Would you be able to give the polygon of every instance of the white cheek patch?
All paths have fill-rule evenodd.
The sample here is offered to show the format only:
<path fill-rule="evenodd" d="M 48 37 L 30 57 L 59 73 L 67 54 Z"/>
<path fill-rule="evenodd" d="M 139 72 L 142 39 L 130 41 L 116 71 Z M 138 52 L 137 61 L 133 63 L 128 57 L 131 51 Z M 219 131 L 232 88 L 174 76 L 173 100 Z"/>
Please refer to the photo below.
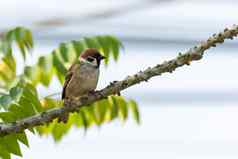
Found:
<path fill-rule="evenodd" d="M 83 58 L 80 57 L 80 61 L 81 61 L 85 63 L 89 62 Z"/>
<path fill-rule="evenodd" d="M 98 64 L 97 65 L 97 60 L 95 58 L 94 61 L 90 64 L 94 64 L 92 65 L 97 66 Z"/>
<path fill-rule="evenodd" d="M 97 61 L 94 57 L 94 60 L 91 62 L 90 62 L 83 58 L 80 58 L 80 62 L 81 61 L 85 63 L 89 64 L 93 66 L 97 66 Z"/>

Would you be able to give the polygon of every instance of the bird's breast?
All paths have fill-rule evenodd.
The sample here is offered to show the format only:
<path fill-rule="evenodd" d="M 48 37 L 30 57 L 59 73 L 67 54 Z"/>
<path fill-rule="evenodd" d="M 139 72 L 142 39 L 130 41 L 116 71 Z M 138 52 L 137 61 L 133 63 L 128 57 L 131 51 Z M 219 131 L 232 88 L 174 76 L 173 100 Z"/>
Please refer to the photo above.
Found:
<path fill-rule="evenodd" d="M 94 67 L 93 68 L 81 69 L 80 68 L 80 72 L 79 77 L 81 83 L 82 81 L 82 85 L 83 89 L 91 91 L 89 90 L 92 90 L 96 89 L 96 87 L 98 82 L 99 74 L 99 69 Z"/>
<path fill-rule="evenodd" d="M 81 95 L 83 95 L 89 92 L 90 91 L 95 90 L 98 82 L 99 74 L 99 69 L 95 67 L 90 67 L 86 65 L 87 66 L 82 65 L 76 73 L 75 73 L 70 81 L 69 86 L 68 84 L 67 94 L 71 96 L 77 97 Z"/>

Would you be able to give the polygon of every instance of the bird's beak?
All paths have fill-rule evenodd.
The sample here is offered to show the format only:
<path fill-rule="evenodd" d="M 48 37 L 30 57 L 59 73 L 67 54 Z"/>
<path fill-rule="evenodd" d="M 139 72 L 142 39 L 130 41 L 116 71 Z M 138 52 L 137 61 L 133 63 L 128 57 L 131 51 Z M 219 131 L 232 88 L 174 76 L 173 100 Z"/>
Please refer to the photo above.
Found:
<path fill-rule="evenodd" d="M 102 60 L 106 58 L 105 56 L 101 56 L 100 59 Z"/>

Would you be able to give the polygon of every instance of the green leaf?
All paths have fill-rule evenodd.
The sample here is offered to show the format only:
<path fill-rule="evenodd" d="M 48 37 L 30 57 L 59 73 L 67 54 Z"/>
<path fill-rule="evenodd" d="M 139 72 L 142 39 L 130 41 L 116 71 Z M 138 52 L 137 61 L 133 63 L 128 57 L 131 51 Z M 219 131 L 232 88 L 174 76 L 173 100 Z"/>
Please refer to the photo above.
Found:
<path fill-rule="evenodd" d="M 114 104 L 115 104 L 117 108 L 118 106 L 119 112 L 119 116 L 123 122 L 124 121 L 127 119 L 128 115 L 127 103 L 126 102 L 123 97 L 119 96 L 112 96 L 113 101 L 114 99 Z"/>
<path fill-rule="evenodd" d="M 6 123 L 15 122 L 17 118 L 16 119 L 16 115 L 12 112 L 0 112 L 0 119 L 1 119 Z"/>
<path fill-rule="evenodd" d="M 49 86 L 51 78 L 52 78 L 53 71 L 52 67 L 51 58 L 49 57 L 41 56 L 38 61 L 38 64 L 37 65 L 39 69 L 38 72 L 39 70 L 40 82 L 45 86 Z"/>
<path fill-rule="evenodd" d="M 37 92 L 35 88 L 35 87 L 28 83 L 29 84 L 25 84 L 23 93 L 23 97 L 21 98 L 26 98 L 26 99 L 31 101 L 29 102 L 33 104 L 31 105 L 34 105 L 35 110 L 38 112 L 44 111 L 43 110 L 42 106 L 38 98 Z"/>
<path fill-rule="evenodd" d="M 24 107 L 22 114 L 23 113 L 24 113 L 26 117 L 31 116 L 37 113 L 35 109 L 34 108 L 34 107 L 30 101 L 30 99 L 24 97 L 23 96 L 19 102 L 19 106 L 20 104 L 23 108 Z"/>
<path fill-rule="evenodd" d="M 32 81 L 32 84 L 36 79 L 36 75 L 37 71 L 35 67 L 30 66 L 26 66 L 24 69 L 24 74 L 28 79 Z"/>
<path fill-rule="evenodd" d="M 10 95 L 3 95 L 5 96 L 1 96 L 0 99 L 0 107 L 2 107 L 6 110 L 7 110 L 12 101 L 12 99 Z"/>
<path fill-rule="evenodd" d="M 17 27 L 9 31 L 4 35 L 2 40 L 3 42 L 1 49 L 5 54 L 12 54 L 12 45 L 15 41 L 19 48 L 24 60 L 26 59 L 26 52 L 33 48 L 33 43 L 31 31 L 23 27 Z"/>
<path fill-rule="evenodd" d="M 117 61 L 118 60 L 120 47 L 124 47 L 123 46 L 121 43 L 116 37 L 108 35 L 107 37 L 109 40 L 111 44 L 111 49 L 113 54 L 112 54 L 115 61 Z"/>
<path fill-rule="evenodd" d="M 14 43 L 16 43 L 19 49 L 24 60 L 26 59 L 26 53 L 31 51 L 30 50 L 32 49 L 33 45 L 32 36 L 30 30 L 27 29 L 22 27 L 17 27 L 3 34 L 2 38 L 0 40 L 0 53 L 2 53 L 3 54 L 1 63 L 0 64 L 0 76 L 4 83 L 3 86 L 8 89 L 15 80 L 17 78 L 16 75 L 16 61 L 13 55 L 12 54 L 12 47 Z"/>
<path fill-rule="evenodd" d="M 75 112 L 73 114 L 72 112 L 70 118 L 73 118 L 73 125 L 77 127 L 78 128 L 79 128 L 83 127 L 83 123 L 80 115 L 78 114 L 80 113 Z"/>
<path fill-rule="evenodd" d="M 110 113 L 109 120 L 112 120 L 118 116 L 119 109 L 116 102 L 115 98 L 113 96 L 109 96 L 111 97 L 108 97 L 110 104 Z"/>
<path fill-rule="evenodd" d="M 36 127 L 36 131 L 37 129 L 38 134 L 42 136 L 43 135 L 47 135 L 52 132 L 52 131 L 57 120 L 53 120 L 50 124 L 45 125 Z"/>
<path fill-rule="evenodd" d="M 5 149 L 5 146 L 4 148 L 1 142 L 0 143 L 0 158 L 3 159 L 11 159 L 10 153 Z"/>
<path fill-rule="evenodd" d="M 29 116 L 27 110 L 26 112 L 26 108 L 23 106 L 18 105 L 20 104 L 11 104 L 11 105 L 8 110 L 9 111 L 11 111 L 6 113 L 12 113 L 14 115 L 14 119 L 13 117 L 12 121 L 17 121 L 15 120 L 21 119 L 27 116 Z"/>
<path fill-rule="evenodd" d="M 5 40 L 7 39 L 2 39 L 0 42 L 1 45 L 0 50 L 1 48 L 0 53 L 3 53 L 5 55 L 12 55 L 11 41 Z"/>
<path fill-rule="evenodd" d="M 17 139 L 15 135 L 6 135 L 8 136 L 1 137 L 0 140 L 0 144 L 9 152 L 19 156 L 22 156 L 20 149 L 20 147 L 17 141 Z"/>
<path fill-rule="evenodd" d="M 88 48 L 98 48 L 96 49 L 100 48 L 100 47 L 95 38 L 85 37 L 84 38 L 85 43 Z"/>
<path fill-rule="evenodd" d="M 24 131 L 23 133 L 17 133 L 16 136 L 17 140 L 19 141 L 28 147 L 29 147 L 29 143 L 26 135 Z"/>
<path fill-rule="evenodd" d="M 61 123 L 57 123 L 59 122 L 55 120 L 54 123 L 55 121 L 55 123 L 52 130 L 52 135 L 55 141 L 58 142 L 62 139 L 63 135 L 65 135 L 69 130 L 72 124 L 72 123 L 68 121 L 67 124 Z"/>
<path fill-rule="evenodd" d="M 87 119 L 85 111 L 86 112 L 84 109 L 81 109 L 78 114 L 80 118 L 81 124 L 86 131 L 87 129 L 90 125 L 90 121 L 88 120 Z"/>
<path fill-rule="evenodd" d="M 103 51 L 103 55 L 107 58 L 104 60 L 105 64 L 108 64 L 109 60 L 110 50 L 110 41 L 106 38 L 108 37 L 102 36 L 97 36 L 96 38 L 98 42 L 101 46 Z"/>
<path fill-rule="evenodd" d="M 90 126 L 94 124 L 98 125 L 97 126 L 101 125 L 99 123 L 98 117 L 97 119 L 96 112 L 94 110 L 95 105 L 92 105 L 88 106 L 86 109 L 86 107 L 83 109 L 86 116 L 86 120 L 88 121 L 88 125 Z"/>
<path fill-rule="evenodd" d="M 57 122 L 56 120 L 54 126 L 52 130 L 52 135 L 54 139 L 56 142 L 60 141 L 60 140 L 62 137 L 68 130 L 65 125 L 64 123 L 57 123 Z"/>
<path fill-rule="evenodd" d="M 73 40 L 72 42 L 73 48 L 75 50 L 76 56 L 76 60 L 80 55 L 81 53 L 84 49 L 84 47 L 82 43 L 78 41 Z"/>
<path fill-rule="evenodd" d="M 99 125 L 100 125 L 104 122 L 106 118 L 106 114 L 110 106 L 110 104 L 107 99 L 103 99 L 105 100 L 101 100 L 95 103 L 94 106 L 93 106 L 96 119 L 96 120 L 98 124 Z"/>
<path fill-rule="evenodd" d="M 8 72 L 4 72 L 0 71 L 0 76 L 2 79 L 3 80 L 7 82 L 8 80 L 9 82 L 9 79 L 7 73 Z"/>
<path fill-rule="evenodd" d="M 22 37 L 21 29 L 20 28 L 16 28 L 15 33 L 16 42 L 22 54 L 24 61 L 26 58 L 26 54 L 25 45 L 23 39 L 21 39 Z"/>
<path fill-rule="evenodd" d="M 56 52 L 54 52 L 52 53 L 53 57 L 53 64 L 58 72 L 62 74 L 63 75 L 65 75 L 67 72 L 67 70 L 63 64 L 59 59 L 57 56 Z"/>
<path fill-rule="evenodd" d="M 28 48 L 28 49 L 32 49 L 34 47 L 33 38 L 31 31 L 27 29 L 26 28 L 24 33 L 26 34 L 24 34 L 25 38 L 25 43 Z"/>
<path fill-rule="evenodd" d="M 11 70 L 11 71 L 15 73 L 16 71 L 16 64 L 15 60 L 12 55 L 7 55 L 3 57 L 2 60 Z"/>
<path fill-rule="evenodd" d="M 7 55 L 2 58 L 2 62 L 0 64 L 0 76 L 2 80 L 6 86 L 7 87 L 16 77 L 15 62 L 12 58 L 11 55 Z"/>
<path fill-rule="evenodd" d="M 135 120 L 139 125 L 140 123 L 140 115 L 139 110 L 137 104 L 134 100 L 131 100 L 127 103 L 129 103 L 129 108 L 131 109 L 132 115 Z"/>
<path fill-rule="evenodd" d="M 116 102 L 119 108 L 119 113 L 122 120 L 122 121 L 126 121 L 126 120 L 128 116 L 128 109 L 127 104 L 124 98 L 120 96 L 117 96 L 116 98 Z"/>
<path fill-rule="evenodd" d="M 61 56 L 65 62 L 68 62 L 69 61 L 68 56 L 68 48 L 67 48 L 65 43 L 61 43 L 59 47 L 59 51 L 61 55 Z"/>
<path fill-rule="evenodd" d="M 60 82 L 63 83 L 64 79 L 65 74 L 66 76 L 67 70 L 60 60 L 59 59 L 56 54 L 56 52 L 54 52 L 52 53 L 53 57 L 53 65 L 56 71 L 56 74 Z"/>
<path fill-rule="evenodd" d="M 46 110 L 57 107 L 63 106 L 63 102 L 60 100 L 54 99 L 47 97 L 45 97 L 45 98 L 41 100 L 42 106 L 44 109 L 45 110 Z"/>
<path fill-rule="evenodd" d="M 18 101 L 20 98 L 23 92 L 23 88 L 16 86 L 17 87 L 12 87 L 14 88 L 10 89 L 9 93 L 10 91 L 10 95 L 11 99 L 15 99 L 13 100 Z"/>

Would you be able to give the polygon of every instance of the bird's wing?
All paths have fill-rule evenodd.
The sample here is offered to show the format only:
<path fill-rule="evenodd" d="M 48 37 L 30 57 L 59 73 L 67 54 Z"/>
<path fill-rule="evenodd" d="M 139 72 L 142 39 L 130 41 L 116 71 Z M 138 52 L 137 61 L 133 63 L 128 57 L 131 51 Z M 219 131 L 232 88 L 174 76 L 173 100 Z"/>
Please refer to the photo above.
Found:
<path fill-rule="evenodd" d="M 62 95 L 62 99 L 65 99 L 66 94 L 66 90 L 69 83 L 70 83 L 70 79 L 71 80 L 75 70 L 77 64 L 75 63 L 76 64 L 72 64 L 72 65 L 69 69 L 66 75 L 65 80 L 63 87 Z"/>

